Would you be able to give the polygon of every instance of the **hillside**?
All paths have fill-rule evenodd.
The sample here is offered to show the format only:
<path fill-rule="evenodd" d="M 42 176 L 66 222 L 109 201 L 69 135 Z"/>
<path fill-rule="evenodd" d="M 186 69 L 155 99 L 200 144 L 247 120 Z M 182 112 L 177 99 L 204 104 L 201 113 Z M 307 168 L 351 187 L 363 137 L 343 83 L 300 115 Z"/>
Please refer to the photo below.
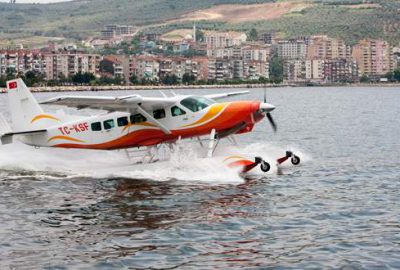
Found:
<path fill-rule="evenodd" d="M 20 4 L 14 5 L 0 2 L 0 39 L 25 38 L 27 43 L 32 36 L 36 40 L 45 40 L 49 37 L 59 37 L 80 39 L 92 35 L 106 24 L 113 23 L 139 25 L 147 28 L 154 24 L 166 24 L 162 27 L 157 26 L 157 30 L 167 31 L 176 28 L 183 28 L 191 26 L 192 20 L 196 20 L 200 26 L 208 28 L 243 30 L 248 30 L 254 27 L 261 31 L 278 31 L 289 36 L 326 33 L 337 37 L 341 37 L 351 43 L 365 37 L 378 38 L 384 38 L 392 42 L 400 42 L 400 32 L 398 28 L 400 24 L 400 1 L 386 0 L 377 0 L 367 4 L 359 4 L 363 1 L 352 0 L 320 1 L 224 0 L 187 0 L 183 1 L 173 0 L 78 0 L 73 2 L 52 4 Z M 269 3 L 264 10 L 259 8 L 262 3 Z M 232 4 L 242 4 L 241 6 Z"/>

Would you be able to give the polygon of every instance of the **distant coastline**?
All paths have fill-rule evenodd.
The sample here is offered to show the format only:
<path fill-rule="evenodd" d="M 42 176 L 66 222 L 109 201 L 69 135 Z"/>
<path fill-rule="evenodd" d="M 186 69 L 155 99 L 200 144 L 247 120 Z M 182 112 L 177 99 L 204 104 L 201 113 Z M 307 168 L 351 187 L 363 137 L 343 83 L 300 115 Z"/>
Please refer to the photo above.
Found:
<path fill-rule="evenodd" d="M 36 93 L 45 92 L 69 92 L 98 91 L 117 91 L 140 90 L 182 90 L 189 89 L 208 89 L 245 88 L 273 88 L 280 87 L 278 88 L 289 87 L 361 87 L 380 87 L 385 88 L 396 87 L 400 87 L 400 83 L 354 83 L 350 84 L 317 84 L 313 85 L 301 84 L 245 84 L 223 85 L 216 84 L 214 85 L 176 85 L 172 86 L 168 85 L 145 85 L 123 86 L 112 86 L 108 85 L 104 86 L 62 86 L 40 87 L 30 87 L 31 91 Z M 6 93 L 6 89 L 0 89 L 0 93 Z"/>

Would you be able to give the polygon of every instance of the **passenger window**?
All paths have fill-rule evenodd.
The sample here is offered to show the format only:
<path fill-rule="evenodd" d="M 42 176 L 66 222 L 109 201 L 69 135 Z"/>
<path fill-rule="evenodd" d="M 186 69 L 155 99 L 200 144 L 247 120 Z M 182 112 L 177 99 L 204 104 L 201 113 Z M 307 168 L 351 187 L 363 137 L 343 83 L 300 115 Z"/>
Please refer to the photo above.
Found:
<path fill-rule="evenodd" d="M 91 127 L 92 131 L 100 131 L 102 130 L 101 123 L 99 122 L 93 122 L 95 123 L 91 123 Z"/>
<path fill-rule="evenodd" d="M 145 122 L 148 120 L 142 115 L 140 114 L 134 114 L 136 115 L 131 115 L 130 118 L 131 123 L 134 124 Z"/>
<path fill-rule="evenodd" d="M 153 113 L 154 118 L 156 119 L 160 119 L 165 118 L 166 114 L 165 115 L 165 110 L 163 109 L 157 109 L 159 110 L 154 110 Z"/>
<path fill-rule="evenodd" d="M 186 114 L 186 112 L 177 106 L 174 106 L 171 108 L 171 112 L 172 116 L 177 116 Z"/>
<path fill-rule="evenodd" d="M 119 127 L 123 126 L 127 126 L 129 122 L 128 121 L 128 117 L 121 117 L 117 119 L 117 123 Z"/>
<path fill-rule="evenodd" d="M 107 120 L 103 122 L 104 126 L 104 129 L 107 130 L 111 129 L 115 127 L 115 124 L 113 119 L 109 119 L 111 120 Z"/>

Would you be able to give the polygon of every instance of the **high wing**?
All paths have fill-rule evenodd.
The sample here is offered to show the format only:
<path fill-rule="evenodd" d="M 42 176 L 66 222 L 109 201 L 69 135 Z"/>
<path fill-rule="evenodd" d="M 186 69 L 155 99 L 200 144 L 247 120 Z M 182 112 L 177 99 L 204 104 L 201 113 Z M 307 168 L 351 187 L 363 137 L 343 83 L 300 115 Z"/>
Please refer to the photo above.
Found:
<path fill-rule="evenodd" d="M 139 95 L 128 95 L 130 96 L 117 97 L 113 97 L 85 96 L 62 96 L 54 98 L 40 102 L 40 104 L 47 105 L 58 105 L 70 107 L 80 109 L 87 109 L 85 108 L 93 109 L 110 111 L 133 112 L 137 111 L 138 106 L 139 106 L 146 110 L 152 110 L 157 109 L 164 108 L 175 103 L 177 99 L 173 98 L 149 97 L 143 97 Z"/>
<path fill-rule="evenodd" d="M 165 134 L 171 134 L 171 131 L 165 126 L 147 112 L 152 110 L 164 108 L 175 103 L 177 101 L 176 97 L 166 98 L 153 98 L 143 97 L 139 95 L 129 95 L 131 96 L 117 97 L 102 97 L 80 96 L 64 96 L 53 98 L 42 102 L 39 104 L 50 105 L 60 105 L 80 109 L 91 108 L 89 109 L 105 110 L 111 112 L 117 111 L 133 113 L 137 112 L 142 114 L 144 116 L 151 122 L 158 126 Z"/>
<path fill-rule="evenodd" d="M 205 95 L 205 97 L 216 100 L 225 98 L 234 96 L 247 94 L 250 92 L 248 91 L 236 91 L 238 92 L 221 93 L 217 94 Z"/>

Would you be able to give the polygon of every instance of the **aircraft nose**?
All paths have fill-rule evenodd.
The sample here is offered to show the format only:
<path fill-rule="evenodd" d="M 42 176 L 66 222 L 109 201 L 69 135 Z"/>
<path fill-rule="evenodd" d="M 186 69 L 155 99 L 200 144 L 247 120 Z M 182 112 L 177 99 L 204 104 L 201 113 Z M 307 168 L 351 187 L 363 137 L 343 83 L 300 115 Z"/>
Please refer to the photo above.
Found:
<path fill-rule="evenodd" d="M 261 110 L 259 111 L 265 112 L 269 112 L 273 111 L 276 107 L 274 105 L 267 103 L 260 103 L 259 109 Z"/>

